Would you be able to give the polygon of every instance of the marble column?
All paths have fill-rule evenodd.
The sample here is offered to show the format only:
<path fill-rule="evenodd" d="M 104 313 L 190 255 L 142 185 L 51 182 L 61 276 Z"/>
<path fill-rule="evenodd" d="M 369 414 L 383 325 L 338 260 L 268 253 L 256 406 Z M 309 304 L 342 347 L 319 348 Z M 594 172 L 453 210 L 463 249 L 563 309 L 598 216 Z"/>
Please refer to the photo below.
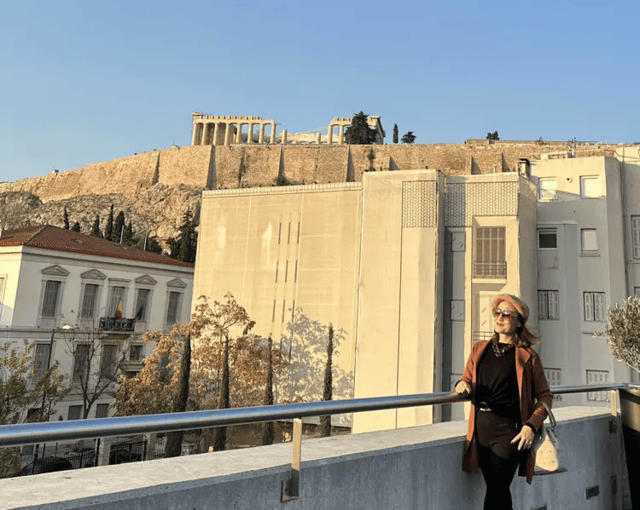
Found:
<path fill-rule="evenodd" d="M 276 123 L 274 122 L 272 123 L 271 138 L 270 143 L 274 144 L 276 141 Z"/>
<path fill-rule="evenodd" d="M 318 132 L 317 135 L 317 143 L 319 146 L 322 142 L 321 141 L 321 132 Z"/>
<path fill-rule="evenodd" d="M 281 143 L 284 145 L 286 145 L 287 141 L 287 130 L 283 130 L 282 135 L 281 134 L 282 138 Z"/>
<path fill-rule="evenodd" d="M 231 133 L 231 124 L 227 122 L 226 127 L 225 133 L 224 144 L 225 146 L 229 146 L 230 145 Z"/>
<path fill-rule="evenodd" d="M 338 139 L 338 144 L 341 145 L 344 143 L 344 126 L 340 125 L 339 124 Z"/>
<path fill-rule="evenodd" d="M 198 145 L 197 144 L 197 139 L 198 123 L 194 123 L 193 125 L 192 142 L 192 146 Z"/>
<path fill-rule="evenodd" d="M 240 123 L 237 123 L 236 143 L 237 144 L 241 144 L 242 142 L 242 123 L 238 122 Z"/>
<path fill-rule="evenodd" d="M 333 141 L 333 125 L 329 125 L 328 134 L 328 145 L 332 145 Z"/>
<path fill-rule="evenodd" d="M 220 123 L 216 122 L 214 125 L 214 128 L 212 145 L 216 145 L 218 144 L 219 130 Z"/>
<path fill-rule="evenodd" d="M 260 123 L 259 138 L 259 139 L 258 143 L 263 145 L 264 141 L 265 123 Z"/>
<path fill-rule="evenodd" d="M 248 144 L 252 144 L 253 142 L 253 132 L 254 124 L 250 122 L 248 125 L 248 129 L 247 142 Z"/>

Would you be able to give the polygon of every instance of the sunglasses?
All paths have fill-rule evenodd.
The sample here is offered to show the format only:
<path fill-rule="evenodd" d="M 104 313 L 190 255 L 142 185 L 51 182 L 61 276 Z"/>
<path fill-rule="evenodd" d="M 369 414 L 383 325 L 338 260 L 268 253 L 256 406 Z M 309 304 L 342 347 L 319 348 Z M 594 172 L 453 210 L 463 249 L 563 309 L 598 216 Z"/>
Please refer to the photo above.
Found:
<path fill-rule="evenodd" d="M 514 311 L 506 310 L 502 310 L 498 308 L 494 308 L 492 312 L 494 318 L 498 319 L 503 318 L 507 320 L 511 320 L 518 317 L 518 312 Z"/>

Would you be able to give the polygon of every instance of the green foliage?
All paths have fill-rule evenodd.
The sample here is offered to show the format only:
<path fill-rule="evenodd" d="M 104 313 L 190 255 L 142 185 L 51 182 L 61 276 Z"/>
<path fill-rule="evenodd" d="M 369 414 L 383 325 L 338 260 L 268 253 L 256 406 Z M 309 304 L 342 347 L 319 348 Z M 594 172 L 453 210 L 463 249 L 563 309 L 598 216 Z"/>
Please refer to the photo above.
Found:
<path fill-rule="evenodd" d="M 169 241 L 171 258 L 187 262 L 195 262 L 197 247 L 197 233 L 195 229 L 196 225 L 193 221 L 193 216 L 190 210 L 188 208 L 183 217 L 183 222 L 179 229 L 179 233 L 178 237 Z"/>
<path fill-rule="evenodd" d="M 191 365 L 191 339 L 188 333 L 185 338 L 181 357 L 180 372 L 180 378 L 178 390 L 175 395 L 172 408 L 172 412 L 185 412 L 187 408 L 189 393 L 189 388 Z M 165 457 L 176 457 L 181 455 L 183 435 L 184 431 L 169 432 L 167 436 L 167 441 L 165 449 Z"/>
<path fill-rule="evenodd" d="M 77 232 L 79 233 L 81 229 L 80 230 L 80 225 L 78 221 L 76 221 L 71 228 L 71 231 Z"/>
<path fill-rule="evenodd" d="M 332 361 L 334 346 L 334 329 L 332 324 L 330 322 L 328 332 L 327 351 L 326 355 L 327 357 L 325 367 L 324 380 L 323 401 L 332 401 L 333 393 Z M 321 437 L 329 437 L 331 434 L 331 415 L 327 415 L 320 418 L 320 433 Z"/>
<path fill-rule="evenodd" d="M 70 229 L 70 225 L 69 221 L 68 212 L 66 206 L 64 207 L 63 218 L 63 225 L 64 229 L 68 230 Z"/>
<path fill-rule="evenodd" d="M 608 344 L 614 356 L 618 359 L 637 371 L 640 371 L 640 298 L 631 297 L 624 301 L 623 307 L 616 304 L 616 306 L 608 309 L 608 323 L 605 327 L 604 332 L 607 338 Z"/>
<path fill-rule="evenodd" d="M 393 143 L 396 144 L 398 143 L 399 139 L 399 132 L 397 122 L 395 125 L 394 123 L 393 134 Z"/>
<path fill-rule="evenodd" d="M 133 231 L 132 224 L 131 220 L 130 220 L 127 225 L 124 229 L 122 239 L 122 244 L 127 245 L 125 246 L 130 246 L 132 245 L 133 237 Z"/>
<path fill-rule="evenodd" d="M 401 142 L 404 144 L 413 144 L 416 138 L 412 131 L 408 131 L 407 133 L 402 136 Z"/>
<path fill-rule="evenodd" d="M 113 230 L 112 241 L 119 243 L 121 240 L 121 235 L 124 242 L 125 217 L 124 211 L 120 211 L 115 220 Z"/>
<path fill-rule="evenodd" d="M 354 114 L 351 125 L 346 128 L 344 135 L 346 143 L 351 144 L 373 144 L 376 140 L 376 130 L 370 127 L 368 123 L 368 115 L 361 111 L 358 113 Z"/>
<path fill-rule="evenodd" d="M 100 228 L 100 218 L 98 214 L 97 214 L 92 228 L 90 232 L 90 235 L 94 237 L 101 238 L 103 237 Z"/>
<path fill-rule="evenodd" d="M 492 140 L 499 140 L 499 136 L 497 131 L 492 132 L 494 133 L 488 132 L 486 138 L 486 139 L 491 141 Z"/>
<path fill-rule="evenodd" d="M 114 205 L 112 202 L 110 210 L 104 231 L 104 236 L 106 240 L 111 241 L 115 241 L 114 230 Z"/>

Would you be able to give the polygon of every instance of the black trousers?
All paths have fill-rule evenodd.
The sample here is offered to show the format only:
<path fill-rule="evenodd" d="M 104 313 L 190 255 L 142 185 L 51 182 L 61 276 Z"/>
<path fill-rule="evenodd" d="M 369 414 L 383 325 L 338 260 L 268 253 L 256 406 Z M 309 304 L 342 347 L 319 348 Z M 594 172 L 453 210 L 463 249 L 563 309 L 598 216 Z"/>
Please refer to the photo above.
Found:
<path fill-rule="evenodd" d="M 489 411 L 483 411 L 479 410 L 476 416 L 476 430 L 478 441 L 480 467 L 487 487 L 483 510 L 513 510 L 510 487 L 519 464 L 525 454 L 517 449 L 517 444 L 512 445 L 511 441 L 519 432 L 521 428 L 520 424 L 510 419 L 498 416 Z"/>

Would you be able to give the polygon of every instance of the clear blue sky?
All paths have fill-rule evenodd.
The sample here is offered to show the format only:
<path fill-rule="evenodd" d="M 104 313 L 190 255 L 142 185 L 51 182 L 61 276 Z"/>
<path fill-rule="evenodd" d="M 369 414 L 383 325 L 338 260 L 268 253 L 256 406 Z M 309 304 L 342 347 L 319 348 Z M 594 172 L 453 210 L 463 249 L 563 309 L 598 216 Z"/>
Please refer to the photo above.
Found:
<path fill-rule="evenodd" d="M 6 1 L 0 13 L 0 182 L 47 174 L 54 168 L 63 171 L 140 152 L 190 144 L 192 111 L 221 115 L 256 115 L 275 120 L 291 133 L 325 127 L 333 116 L 349 116 L 360 110 L 381 117 L 390 144 L 393 124 L 398 123 L 401 135 L 411 129 L 417 136 L 416 143 L 462 143 L 467 138 L 484 138 L 488 131 L 498 130 L 502 139 L 590 140 L 624 144 L 640 141 L 638 92 L 640 81 L 640 6 L 638 2 L 491 1 L 309 1 L 106 1 L 102 0 Z"/>

